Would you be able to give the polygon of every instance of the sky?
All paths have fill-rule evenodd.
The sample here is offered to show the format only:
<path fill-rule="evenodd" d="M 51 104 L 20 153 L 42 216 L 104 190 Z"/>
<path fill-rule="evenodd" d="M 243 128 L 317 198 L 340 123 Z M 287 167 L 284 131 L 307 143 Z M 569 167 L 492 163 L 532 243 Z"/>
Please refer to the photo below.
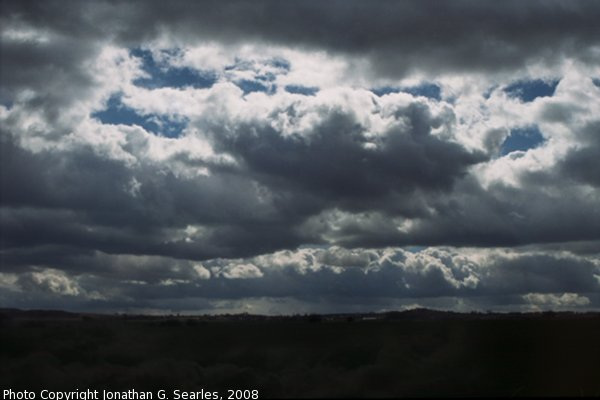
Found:
<path fill-rule="evenodd" d="M 600 3 L 589 1 L 282 1 L 1 1 L 0 32 L 0 191 L 0 306 L 100 312 L 213 314 L 220 313 L 289 314 L 302 313 L 380 312 L 421 307 L 459 311 L 600 310 Z"/>

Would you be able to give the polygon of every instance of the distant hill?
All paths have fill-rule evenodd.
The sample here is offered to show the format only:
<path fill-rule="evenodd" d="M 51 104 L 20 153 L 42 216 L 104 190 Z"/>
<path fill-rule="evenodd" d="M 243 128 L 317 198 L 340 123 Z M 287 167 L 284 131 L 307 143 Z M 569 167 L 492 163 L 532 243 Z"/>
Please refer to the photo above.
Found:
<path fill-rule="evenodd" d="M 69 319 L 73 320 L 82 319 L 125 319 L 162 320 L 166 319 L 177 320 L 229 321 L 289 321 L 306 320 L 312 322 L 328 322 L 343 321 L 347 322 L 362 321 L 378 321 L 382 320 L 391 321 L 416 320 L 479 320 L 502 319 L 544 319 L 548 318 L 557 319 L 579 319 L 600 318 L 600 312 L 545 311 L 541 312 L 511 312 L 507 313 L 491 312 L 470 312 L 466 313 L 419 308 L 407 310 L 376 313 L 349 313 L 327 314 L 302 314 L 271 316 L 245 313 L 235 314 L 199 315 L 181 315 L 166 314 L 162 315 L 128 314 L 79 313 L 60 310 L 46 310 L 42 309 L 24 310 L 13 308 L 0 308 L 0 318 L 21 319 Z"/>

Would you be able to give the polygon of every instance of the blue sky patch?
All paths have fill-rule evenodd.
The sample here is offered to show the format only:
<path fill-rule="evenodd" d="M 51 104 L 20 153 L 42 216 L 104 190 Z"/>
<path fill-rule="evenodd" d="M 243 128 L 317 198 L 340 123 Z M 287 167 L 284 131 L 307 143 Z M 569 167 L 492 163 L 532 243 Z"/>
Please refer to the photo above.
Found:
<path fill-rule="evenodd" d="M 224 69 L 225 71 L 240 70 L 256 70 L 256 62 L 251 60 L 247 60 L 236 57 L 233 64 L 227 65 Z M 265 64 L 275 68 L 279 70 L 278 73 L 285 74 L 292 68 L 290 62 L 282 58 L 272 58 L 272 59 L 260 62 L 261 64 L 265 65 Z"/>
<path fill-rule="evenodd" d="M 543 81 L 545 80 L 537 79 L 536 80 L 518 81 L 511 84 L 504 88 L 504 90 L 509 96 L 518 98 L 524 102 L 530 102 L 539 97 L 548 97 L 553 95 L 560 80 Z"/>
<path fill-rule="evenodd" d="M 270 60 L 269 64 L 279 69 L 284 69 L 282 70 L 288 71 L 292 68 L 290 62 L 282 58 L 275 58 L 271 60 Z"/>
<path fill-rule="evenodd" d="M 542 144 L 545 140 L 537 126 L 528 126 L 530 127 L 512 129 L 509 135 L 502 144 L 500 151 L 501 155 L 505 155 L 515 151 L 526 151 L 530 149 L 535 148 Z"/>
<path fill-rule="evenodd" d="M 286 60 L 282 58 L 274 58 L 267 60 L 255 61 L 236 58 L 234 64 L 225 67 L 226 76 L 246 94 L 254 92 L 263 92 L 269 94 L 274 94 L 277 88 L 275 82 L 278 75 L 285 75 L 291 67 L 290 63 Z M 244 79 L 236 79 L 236 73 L 232 71 L 247 71 L 251 72 L 253 76 L 248 77 L 248 74 L 244 74 Z M 264 68 L 266 64 L 269 68 Z M 229 70 L 234 73 L 229 74 Z"/>
<path fill-rule="evenodd" d="M 275 81 L 276 77 L 276 75 L 270 72 L 268 72 L 266 73 L 261 75 L 257 75 L 255 76 L 256 80 L 262 81 L 265 82 L 271 82 Z"/>
<path fill-rule="evenodd" d="M 593 82 L 595 86 L 600 87 L 600 78 L 596 78 L 592 79 Z"/>
<path fill-rule="evenodd" d="M 290 93 L 297 94 L 305 95 L 309 96 L 313 96 L 319 91 L 319 87 L 310 87 L 299 85 L 285 85 L 285 90 Z"/>
<path fill-rule="evenodd" d="M 256 80 L 247 80 L 243 79 L 235 82 L 238 87 L 243 90 L 244 94 L 247 94 L 253 92 L 264 92 L 269 94 L 273 94 L 277 86 L 270 84 L 266 85 L 260 81 Z"/>
<path fill-rule="evenodd" d="M 186 67 L 182 68 L 165 65 L 158 63 L 153 57 L 151 52 L 147 50 L 137 48 L 130 51 L 131 55 L 141 59 L 143 63 L 142 68 L 150 77 L 136 79 L 133 83 L 138 86 L 150 89 L 166 87 L 183 88 L 183 87 L 208 88 L 215 84 L 218 78 L 216 73 L 212 71 L 200 71 Z M 164 50 L 165 53 L 172 53 L 174 51 Z"/>
<path fill-rule="evenodd" d="M 388 94 L 401 92 L 408 93 L 414 96 L 421 96 L 441 101 L 441 89 L 438 85 L 431 83 L 424 83 L 416 86 L 400 87 L 395 87 L 387 86 L 379 88 L 371 89 L 372 92 L 378 96 L 382 96 Z"/>
<path fill-rule="evenodd" d="M 154 134 L 169 137 L 179 137 L 187 124 L 187 120 L 175 120 L 164 116 L 152 115 L 140 115 L 133 109 L 123 104 L 120 95 L 114 95 L 108 100 L 106 109 L 91 114 L 92 117 L 97 119 L 104 124 L 111 124 L 136 125 Z"/>

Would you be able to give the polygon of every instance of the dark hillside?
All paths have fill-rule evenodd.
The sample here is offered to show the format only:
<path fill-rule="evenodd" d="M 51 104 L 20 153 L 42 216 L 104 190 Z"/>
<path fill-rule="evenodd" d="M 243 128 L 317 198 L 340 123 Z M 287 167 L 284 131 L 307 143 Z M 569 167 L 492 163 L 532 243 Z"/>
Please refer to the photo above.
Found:
<path fill-rule="evenodd" d="M 145 390 L 172 389 L 195 390 L 259 389 L 261 397 L 375 397 L 410 396 L 510 396 L 573 395 L 596 396 L 600 394 L 600 347 L 596 344 L 600 333 L 600 319 L 597 314 L 466 314 L 442 313 L 423 310 L 389 314 L 288 317 L 225 316 L 213 317 L 152 317 L 83 315 L 49 312 L 22 312 L 5 310 L 0 335 L 0 386 L 32 390 L 90 388 L 117 390 Z"/>

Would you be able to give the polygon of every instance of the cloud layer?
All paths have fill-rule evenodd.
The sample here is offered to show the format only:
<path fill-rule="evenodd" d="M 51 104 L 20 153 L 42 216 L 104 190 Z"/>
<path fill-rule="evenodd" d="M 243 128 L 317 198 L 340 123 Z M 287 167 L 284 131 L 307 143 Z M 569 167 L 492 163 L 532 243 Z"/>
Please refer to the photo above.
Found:
<path fill-rule="evenodd" d="M 377 3 L 185 2 L 3 2 L 0 106 L 2 270 L 0 274 L 0 299 L 6 305 L 107 310 L 241 310 L 251 306 L 258 312 L 277 312 L 393 309 L 417 304 L 443 308 L 482 309 L 598 308 L 600 283 L 600 174 L 596 161 L 600 156 L 599 7 L 590 2 L 381 2 Z"/>

